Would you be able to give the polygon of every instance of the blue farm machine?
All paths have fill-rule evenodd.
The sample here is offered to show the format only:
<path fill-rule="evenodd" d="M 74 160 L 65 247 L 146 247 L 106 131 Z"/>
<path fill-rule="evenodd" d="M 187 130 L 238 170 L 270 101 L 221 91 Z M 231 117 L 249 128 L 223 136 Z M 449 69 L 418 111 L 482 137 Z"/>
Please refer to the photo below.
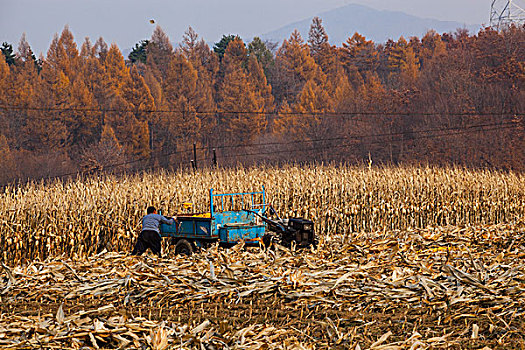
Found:
<path fill-rule="evenodd" d="M 204 213 L 178 214 L 174 225 L 161 225 L 161 236 L 171 239 L 171 243 L 175 245 L 175 253 L 180 254 L 192 255 L 196 248 L 205 247 L 217 243 L 221 246 L 232 246 L 242 241 L 247 245 L 256 246 L 263 243 L 267 248 L 273 243 L 289 247 L 293 245 L 300 247 L 305 247 L 317 244 L 313 222 L 303 218 L 297 218 L 281 219 L 271 205 L 265 202 L 266 198 L 264 185 L 261 192 L 214 194 L 213 189 L 209 189 L 209 199 L 210 203 L 209 212 Z M 270 218 L 268 214 L 275 218 Z"/>

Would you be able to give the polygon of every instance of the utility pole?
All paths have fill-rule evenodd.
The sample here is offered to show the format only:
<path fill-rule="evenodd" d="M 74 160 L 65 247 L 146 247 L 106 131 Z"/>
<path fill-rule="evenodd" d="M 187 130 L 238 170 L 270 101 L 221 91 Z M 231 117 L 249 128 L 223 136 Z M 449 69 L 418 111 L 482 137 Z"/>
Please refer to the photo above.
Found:
<path fill-rule="evenodd" d="M 525 24 L 525 0 L 492 0 L 490 18 L 490 26 L 498 31 L 503 30 L 509 27 L 514 24 L 519 27 Z"/>
<path fill-rule="evenodd" d="M 193 164 L 195 171 L 197 168 L 197 158 L 196 147 L 196 143 L 194 143 L 193 146 Z"/>

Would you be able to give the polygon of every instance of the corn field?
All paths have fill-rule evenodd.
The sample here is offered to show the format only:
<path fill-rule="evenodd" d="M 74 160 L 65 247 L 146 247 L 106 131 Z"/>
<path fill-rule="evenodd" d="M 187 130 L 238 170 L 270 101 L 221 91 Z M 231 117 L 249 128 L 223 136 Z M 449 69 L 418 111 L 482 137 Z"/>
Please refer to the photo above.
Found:
<path fill-rule="evenodd" d="M 336 234 L 349 235 L 356 232 L 368 232 L 402 230 L 449 225 L 460 226 L 494 224 L 521 220 L 525 215 L 525 175 L 521 174 L 454 168 L 396 167 L 375 168 L 340 166 L 290 166 L 283 167 L 261 167 L 229 169 L 211 169 L 194 172 L 160 172 L 120 176 L 109 175 L 43 184 L 35 183 L 6 187 L 0 196 L 0 233 L 1 261 L 10 266 L 24 261 L 41 260 L 51 256 L 61 256 L 75 259 L 90 256 L 102 251 L 130 251 L 140 229 L 140 220 L 149 204 L 161 209 L 164 215 L 172 216 L 182 211 L 182 202 L 192 202 L 194 212 L 209 212 L 209 187 L 218 193 L 248 191 L 258 191 L 265 185 L 268 200 L 282 217 L 299 216 L 314 220 L 317 232 L 322 238 Z"/>

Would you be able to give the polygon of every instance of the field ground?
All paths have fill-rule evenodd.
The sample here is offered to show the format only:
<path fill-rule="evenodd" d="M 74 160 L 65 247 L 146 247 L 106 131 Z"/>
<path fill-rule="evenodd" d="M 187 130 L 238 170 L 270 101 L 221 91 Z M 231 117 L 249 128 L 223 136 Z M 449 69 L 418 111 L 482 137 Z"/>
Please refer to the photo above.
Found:
<path fill-rule="evenodd" d="M 381 231 L 365 234 L 323 235 L 318 250 L 291 251 L 281 248 L 266 251 L 260 248 L 243 248 L 241 244 L 229 250 L 213 247 L 187 258 L 168 253 L 164 260 L 148 256 L 138 258 L 122 253 L 103 253 L 84 259 L 54 258 L 11 267 L 4 265 L 0 273 L 0 346 L 7 348 L 177 348 L 231 348 L 242 349 L 275 348 L 424 349 L 446 348 L 451 349 L 504 349 L 525 347 L 525 223 L 516 222 L 503 225 L 454 226 L 400 231 Z"/>

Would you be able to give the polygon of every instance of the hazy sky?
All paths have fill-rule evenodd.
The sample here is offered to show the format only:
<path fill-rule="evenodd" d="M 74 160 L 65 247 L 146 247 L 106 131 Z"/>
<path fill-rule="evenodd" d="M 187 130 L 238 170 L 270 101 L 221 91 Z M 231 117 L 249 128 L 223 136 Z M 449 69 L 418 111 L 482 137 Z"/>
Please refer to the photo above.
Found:
<path fill-rule="evenodd" d="M 180 41 L 185 30 L 191 25 L 199 35 L 209 42 L 217 42 L 223 34 L 239 34 L 246 40 L 250 40 L 255 35 L 260 35 L 296 21 L 351 3 L 357 3 L 379 9 L 400 11 L 421 17 L 455 21 L 472 24 L 488 24 L 491 0 L 267 0 L 261 1 L 237 0 L 59 0 L 0 0 L 0 42 L 6 41 L 17 47 L 21 36 L 25 31 L 28 41 L 37 55 L 41 52 L 45 55 L 55 32 L 59 34 L 67 23 L 79 46 L 87 35 L 94 42 L 100 35 L 109 43 L 116 42 L 122 50 L 132 48 L 136 42 L 150 37 L 155 26 L 148 22 L 153 18 L 170 37 L 173 42 Z"/>

